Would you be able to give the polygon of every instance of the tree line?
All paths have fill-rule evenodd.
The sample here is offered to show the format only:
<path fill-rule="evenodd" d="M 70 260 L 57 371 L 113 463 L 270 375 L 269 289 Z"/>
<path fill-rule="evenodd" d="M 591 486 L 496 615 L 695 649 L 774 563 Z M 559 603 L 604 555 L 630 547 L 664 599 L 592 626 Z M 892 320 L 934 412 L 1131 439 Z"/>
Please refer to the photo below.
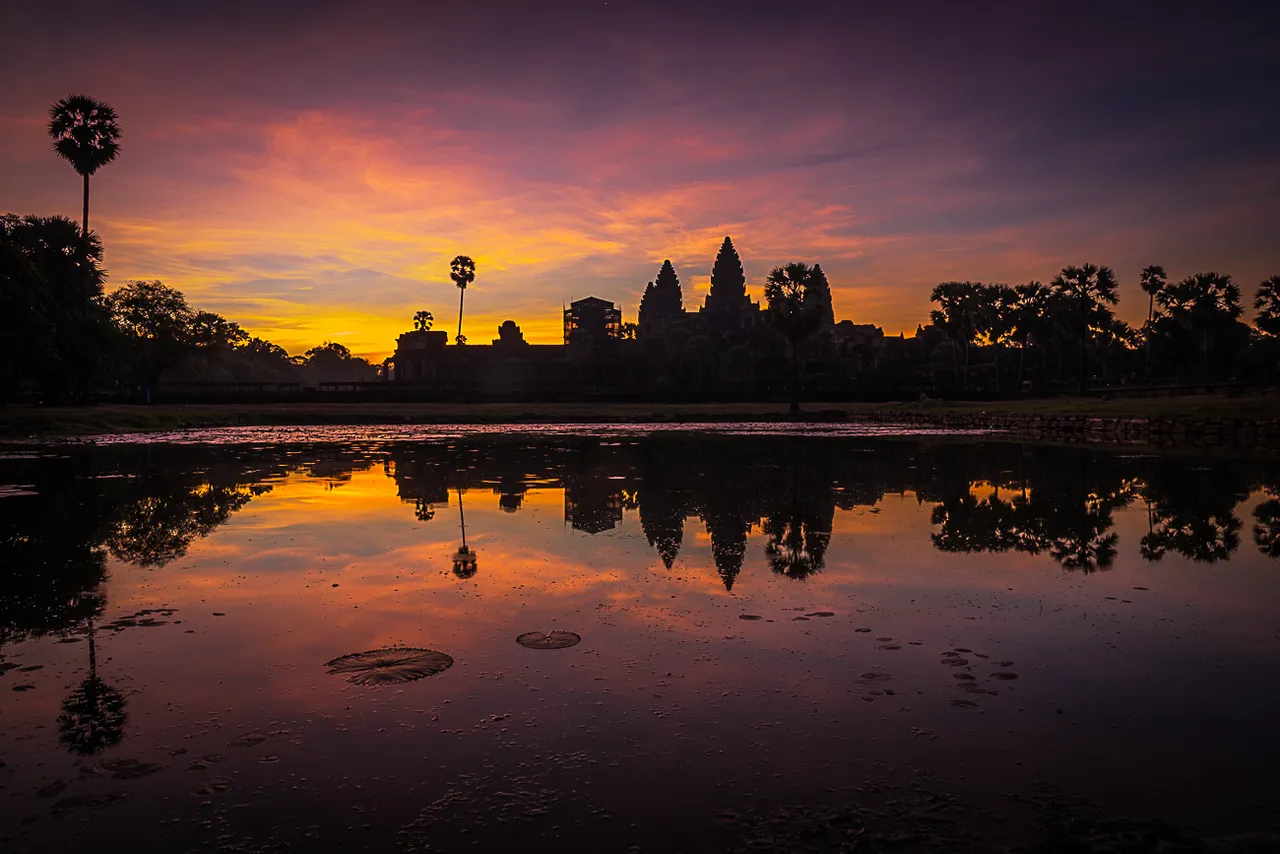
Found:
<path fill-rule="evenodd" d="M 1140 286 L 1148 298 L 1147 320 L 1137 329 L 1116 316 L 1113 308 L 1118 302 L 1116 274 L 1108 267 L 1088 264 L 1064 267 L 1047 285 L 1037 281 L 1013 286 L 969 281 L 940 283 L 932 291 L 930 323 L 951 343 L 957 382 L 968 388 L 971 351 L 977 345 L 991 351 L 990 372 L 997 392 L 1006 378 L 1020 388 L 1025 380 L 1042 383 L 1071 376 L 1082 391 L 1094 376 L 1109 382 L 1144 380 L 1214 380 L 1245 374 L 1273 376 L 1280 353 L 1280 275 L 1260 283 L 1254 302 L 1255 323 L 1252 328 L 1242 320 L 1241 288 L 1227 273 L 1199 272 L 1171 282 L 1162 266 L 1147 266 L 1140 275 Z"/>
<path fill-rule="evenodd" d="M 327 342 L 295 357 L 276 344 L 250 335 L 237 324 L 216 313 L 192 307 L 181 292 L 158 281 L 128 281 L 109 294 L 104 292 L 105 273 L 101 265 L 102 248 L 97 236 L 64 217 L 0 216 L 0 400 L 34 394 L 45 402 L 62 403 L 85 400 L 103 392 L 150 401 L 162 380 L 278 383 L 371 380 L 377 377 L 377 368 L 338 343 Z"/>

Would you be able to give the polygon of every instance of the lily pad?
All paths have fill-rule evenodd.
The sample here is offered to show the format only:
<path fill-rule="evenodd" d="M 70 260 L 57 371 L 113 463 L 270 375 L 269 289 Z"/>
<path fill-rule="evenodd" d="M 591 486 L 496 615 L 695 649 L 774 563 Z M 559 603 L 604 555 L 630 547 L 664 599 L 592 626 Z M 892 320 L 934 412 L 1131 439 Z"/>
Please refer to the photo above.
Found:
<path fill-rule="evenodd" d="M 402 647 L 393 647 L 350 654 L 333 659 L 326 664 L 331 675 L 349 674 L 349 682 L 358 685 L 380 685 L 397 684 L 417 680 L 443 672 L 453 665 L 454 659 L 449 655 L 429 649 Z"/>
<path fill-rule="evenodd" d="M 562 649 L 572 647 L 580 643 L 581 637 L 577 633 L 565 631 L 555 631 L 548 633 L 534 631 L 522 634 L 515 639 L 519 645 L 529 649 L 547 650 Z"/>

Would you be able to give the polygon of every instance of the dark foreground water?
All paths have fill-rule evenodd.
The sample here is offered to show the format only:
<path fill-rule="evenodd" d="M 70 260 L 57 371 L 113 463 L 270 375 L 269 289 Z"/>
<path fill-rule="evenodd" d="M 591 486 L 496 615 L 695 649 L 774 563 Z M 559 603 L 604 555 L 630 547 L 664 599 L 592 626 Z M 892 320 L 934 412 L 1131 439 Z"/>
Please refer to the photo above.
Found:
<path fill-rule="evenodd" d="M 867 850 L 1276 851 L 1280 806 L 1280 465 L 1265 459 L 1143 455 L 929 436 L 905 438 L 775 435 L 561 435 L 541 433 L 412 437 L 355 431 L 283 436 L 232 430 L 199 436 L 202 441 L 0 450 L 0 849 L 16 851 L 862 851 Z"/>

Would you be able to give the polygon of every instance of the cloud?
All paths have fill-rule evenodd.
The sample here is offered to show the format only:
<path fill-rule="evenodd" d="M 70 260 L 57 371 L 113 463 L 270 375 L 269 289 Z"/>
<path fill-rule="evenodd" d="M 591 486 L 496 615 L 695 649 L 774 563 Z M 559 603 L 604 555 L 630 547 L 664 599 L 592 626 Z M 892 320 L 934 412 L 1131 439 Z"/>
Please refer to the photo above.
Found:
<path fill-rule="evenodd" d="M 697 305 L 722 236 L 733 235 L 756 293 L 770 267 L 791 260 L 821 261 L 831 278 L 837 314 L 908 332 L 927 316 L 929 287 L 944 279 L 1044 280 L 1064 264 L 1092 260 L 1117 267 L 1124 289 L 1143 265 L 1230 268 L 1247 286 L 1280 268 L 1274 240 L 1280 156 L 1267 144 L 1280 128 L 1276 90 L 1259 83 L 1269 57 L 1263 40 L 1238 22 L 1186 18 L 1178 7 L 1154 21 L 1117 10 L 990 16 L 935 6 L 914 17 L 886 11 L 851 16 L 840 4 L 798 4 L 784 12 L 754 3 L 692 12 L 675 5 L 553 4 L 539 11 L 433 3 L 433 18 L 404 5 L 312 4 L 306 17 L 239 3 L 197 13 L 132 1 L 104 24 L 111 49 L 71 34 L 55 67 L 38 60 L 51 46 L 40 36 L 18 42 L 0 63 L 12 85 L 0 97 L 0 208 L 43 213 L 78 211 L 78 180 L 49 151 L 42 124 L 47 103 L 89 80 L 122 113 L 123 157 L 94 178 L 93 221 L 104 237 L 112 280 L 160 278 L 295 352 L 335 336 L 360 354 L 385 356 L 418 308 L 448 319 L 457 296 L 446 271 L 454 253 L 473 255 L 480 273 L 466 297 L 468 333 L 482 342 L 509 316 L 535 341 L 559 341 L 561 302 L 592 293 L 621 302 L 629 315 L 663 258 L 676 263 L 690 305 Z M 50 26 L 37 8 L 23 6 L 18 24 L 34 34 Z M 1168 56 L 1195 47 L 1195 62 L 1171 64 Z M 1146 307 L 1136 298 L 1120 309 L 1133 318 Z"/>

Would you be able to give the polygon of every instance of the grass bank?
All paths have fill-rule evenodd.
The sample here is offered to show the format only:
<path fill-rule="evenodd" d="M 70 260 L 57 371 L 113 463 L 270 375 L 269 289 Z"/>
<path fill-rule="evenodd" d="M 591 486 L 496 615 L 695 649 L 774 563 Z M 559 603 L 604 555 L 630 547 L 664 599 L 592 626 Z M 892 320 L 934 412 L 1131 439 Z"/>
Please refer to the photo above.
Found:
<path fill-rule="evenodd" d="M 694 404 L 639 403 L 318 403 L 264 403 L 176 405 L 105 405 L 81 407 L 0 407 L 0 436 L 13 439 L 235 426 L 494 423 L 549 423 L 564 422 L 617 423 L 789 421 L 784 403 L 716 403 Z M 900 413 L 1085 415 L 1115 418 L 1179 418 L 1280 419 L 1280 394 L 1245 394 L 1204 394 L 1175 397 L 1125 398 L 1072 397 L 998 402 L 925 401 L 905 403 L 813 403 L 805 405 L 805 417 L 829 420 Z"/>

